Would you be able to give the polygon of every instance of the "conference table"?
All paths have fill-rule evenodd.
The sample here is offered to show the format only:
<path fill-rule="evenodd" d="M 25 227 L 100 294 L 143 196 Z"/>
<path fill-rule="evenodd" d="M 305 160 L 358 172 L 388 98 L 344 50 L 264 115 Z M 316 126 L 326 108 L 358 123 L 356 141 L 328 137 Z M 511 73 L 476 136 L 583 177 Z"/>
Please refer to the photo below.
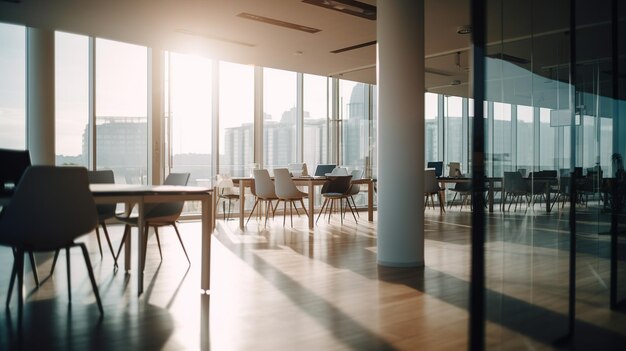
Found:
<path fill-rule="evenodd" d="M 144 210 L 145 204 L 154 203 L 189 201 L 201 201 L 201 206 L 202 234 L 201 243 L 201 278 L 200 285 L 202 293 L 209 293 L 210 285 L 211 233 L 213 229 L 212 210 L 212 191 L 208 188 L 203 187 L 183 186 L 111 184 L 91 184 L 90 187 L 96 204 L 125 203 L 127 214 L 132 209 L 132 205 L 137 205 L 139 242 L 143 244 L 145 232 Z M 143 245 L 138 244 L 136 252 L 137 256 L 137 281 L 138 295 L 142 294 L 144 286 L 144 262 L 141 258 L 145 255 Z M 130 272 L 131 264 L 131 237 L 127 236 L 125 244 L 125 270 Z"/>
<path fill-rule="evenodd" d="M 314 228 L 314 218 L 315 192 L 314 190 L 316 186 L 322 186 L 328 179 L 325 177 L 294 177 L 293 180 L 296 186 L 306 186 L 308 190 L 308 211 L 309 215 L 308 222 L 309 228 Z M 239 225 L 241 230 L 243 230 L 245 226 L 245 187 L 251 188 L 254 183 L 254 178 L 250 177 L 236 177 L 232 179 L 234 184 L 238 184 L 239 188 Z M 367 185 L 368 201 L 368 221 L 373 221 L 373 208 L 374 182 L 371 178 L 364 178 L 352 180 L 352 184 Z"/>

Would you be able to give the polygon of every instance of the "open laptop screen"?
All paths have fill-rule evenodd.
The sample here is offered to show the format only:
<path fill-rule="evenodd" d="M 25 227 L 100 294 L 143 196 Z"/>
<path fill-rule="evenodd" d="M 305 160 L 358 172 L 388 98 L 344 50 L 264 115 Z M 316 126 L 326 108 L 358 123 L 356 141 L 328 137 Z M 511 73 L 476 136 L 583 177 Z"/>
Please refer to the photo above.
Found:
<path fill-rule="evenodd" d="M 324 164 L 320 165 L 317 165 L 314 176 L 325 176 L 327 172 L 328 173 L 331 173 L 336 166 L 337 165 L 331 164 Z"/>
<path fill-rule="evenodd" d="M 434 168 L 435 170 L 436 177 L 441 177 L 443 174 L 443 161 L 432 161 L 427 163 L 427 168 Z"/>

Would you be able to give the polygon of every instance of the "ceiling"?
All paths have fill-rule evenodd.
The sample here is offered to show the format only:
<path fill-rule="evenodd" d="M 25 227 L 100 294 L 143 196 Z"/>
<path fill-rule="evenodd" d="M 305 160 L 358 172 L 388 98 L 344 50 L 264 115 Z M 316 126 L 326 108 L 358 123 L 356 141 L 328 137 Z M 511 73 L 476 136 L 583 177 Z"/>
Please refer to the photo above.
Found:
<path fill-rule="evenodd" d="M 93 36 L 229 61 L 347 79 L 376 84 L 376 44 L 338 53 L 332 51 L 374 41 L 376 40 L 376 21 L 313 5 L 297 0 L 132 0 L 20 0 L 0 1 L 0 21 Z M 469 66 L 468 59 L 470 36 L 457 34 L 457 27 L 469 24 L 469 0 L 425 0 L 425 20 L 426 84 L 429 91 L 466 96 Z M 318 29 L 316 34 L 269 24 L 236 16 L 242 12 Z M 376 5 L 376 0 L 359 0 L 370 5 Z"/>

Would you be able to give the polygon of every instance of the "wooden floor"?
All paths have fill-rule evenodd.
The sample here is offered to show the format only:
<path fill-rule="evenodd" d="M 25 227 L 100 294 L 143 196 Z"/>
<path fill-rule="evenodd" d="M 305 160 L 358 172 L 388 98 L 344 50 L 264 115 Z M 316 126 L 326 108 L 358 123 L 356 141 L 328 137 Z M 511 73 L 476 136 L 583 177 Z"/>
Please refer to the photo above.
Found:
<path fill-rule="evenodd" d="M 9 249 L 0 248 L 0 350 L 18 349 L 189 350 L 467 350 L 470 236 L 470 212 L 451 208 L 445 215 L 430 209 L 426 211 L 425 268 L 395 269 L 380 267 L 376 264 L 377 235 L 374 223 L 367 222 L 363 212 L 358 224 L 347 218 L 342 226 L 337 216 L 309 231 L 304 216 L 294 220 L 294 228 L 282 227 L 282 217 L 277 217 L 265 227 L 252 219 L 244 233 L 238 229 L 238 221 L 218 221 L 212 248 L 212 288 L 210 296 L 199 294 L 200 222 L 180 223 L 182 236 L 192 261 L 189 268 L 173 230 L 166 229 L 161 235 L 164 257 L 161 263 L 154 236 L 149 239 L 145 293 L 137 299 L 135 277 L 113 269 L 112 259 L 105 248 L 103 260 L 99 255 L 94 233 L 86 237 L 106 314 L 100 320 L 79 249 L 72 253 L 72 304 L 68 303 L 65 261 L 61 259 L 54 275 L 35 290 L 31 273 L 25 278 L 27 299 L 22 341 L 17 336 L 15 293 L 9 309 L 4 307 L 12 259 Z M 487 345 L 490 350 L 555 349 L 554 339 L 567 329 L 567 268 L 569 253 L 566 212 L 548 215 L 519 211 L 492 215 L 487 220 L 489 241 L 487 245 Z M 581 245 L 577 294 L 578 332 L 573 343 L 557 344 L 562 349 L 624 350 L 626 346 L 626 314 L 608 310 L 608 260 L 605 254 L 609 238 L 596 235 L 597 224 L 593 229 L 581 230 Z M 45 279 L 51 266 L 51 255 L 38 255 L 39 275 Z M 120 241 L 122 226 L 110 226 L 114 246 Z"/>

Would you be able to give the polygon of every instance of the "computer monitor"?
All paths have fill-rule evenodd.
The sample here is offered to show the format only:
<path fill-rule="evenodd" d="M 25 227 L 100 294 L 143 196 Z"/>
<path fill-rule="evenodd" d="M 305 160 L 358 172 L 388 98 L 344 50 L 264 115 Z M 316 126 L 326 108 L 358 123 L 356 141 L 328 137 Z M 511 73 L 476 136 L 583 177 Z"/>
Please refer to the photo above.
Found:
<path fill-rule="evenodd" d="M 431 168 L 435 169 L 436 178 L 437 177 L 441 177 L 443 174 L 443 161 L 431 161 L 427 163 L 427 168 Z"/>
<path fill-rule="evenodd" d="M 4 193 L 10 195 L 13 189 L 19 182 L 23 173 L 31 164 L 29 152 L 30 151 L 0 149 L 0 194 Z"/>
<path fill-rule="evenodd" d="M 327 172 L 328 173 L 331 173 L 336 166 L 337 165 L 331 164 L 320 164 L 322 165 L 317 165 L 314 176 L 325 176 Z"/>

